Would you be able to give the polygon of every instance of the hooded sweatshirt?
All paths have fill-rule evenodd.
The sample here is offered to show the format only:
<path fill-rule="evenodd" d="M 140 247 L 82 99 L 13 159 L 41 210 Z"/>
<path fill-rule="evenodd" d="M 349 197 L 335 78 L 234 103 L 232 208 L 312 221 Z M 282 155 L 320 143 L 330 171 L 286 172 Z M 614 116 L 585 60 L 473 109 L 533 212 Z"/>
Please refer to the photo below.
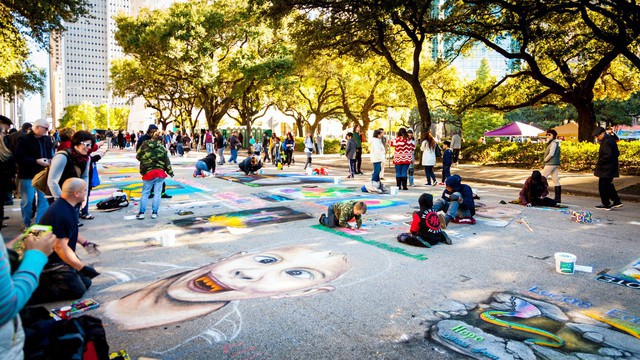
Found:
<path fill-rule="evenodd" d="M 460 209 L 467 210 L 471 213 L 471 217 L 475 215 L 475 206 L 473 198 L 473 193 L 471 188 L 467 185 L 461 183 L 461 178 L 458 174 L 450 176 L 446 180 L 446 186 L 452 188 L 453 192 L 457 192 L 461 194 L 463 201 L 460 205 Z M 446 200 L 448 199 L 446 188 L 443 192 L 442 198 Z"/>

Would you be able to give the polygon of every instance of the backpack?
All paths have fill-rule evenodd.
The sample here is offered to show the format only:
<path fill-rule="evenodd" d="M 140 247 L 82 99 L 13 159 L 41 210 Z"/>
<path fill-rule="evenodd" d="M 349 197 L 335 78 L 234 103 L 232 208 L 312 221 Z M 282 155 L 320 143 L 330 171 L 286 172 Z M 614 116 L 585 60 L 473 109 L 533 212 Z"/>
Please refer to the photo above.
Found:
<path fill-rule="evenodd" d="M 128 207 L 129 203 L 126 195 L 120 192 L 115 192 L 112 196 L 97 203 L 96 207 L 101 210 L 114 209 Z"/>
<path fill-rule="evenodd" d="M 442 152 L 441 148 L 437 145 L 436 144 L 435 152 L 436 158 L 438 158 L 442 157 Z"/>

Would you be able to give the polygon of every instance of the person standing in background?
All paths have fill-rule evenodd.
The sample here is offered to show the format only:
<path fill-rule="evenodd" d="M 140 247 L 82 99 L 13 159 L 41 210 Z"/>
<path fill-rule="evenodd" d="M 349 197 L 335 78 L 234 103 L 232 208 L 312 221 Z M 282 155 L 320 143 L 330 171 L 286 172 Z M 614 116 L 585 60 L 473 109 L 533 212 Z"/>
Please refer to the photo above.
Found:
<path fill-rule="evenodd" d="M 561 151 L 560 146 L 560 142 L 557 138 L 557 131 L 550 129 L 546 131 L 547 140 L 547 144 L 546 144 L 543 162 L 544 162 L 544 167 L 541 172 L 542 176 L 546 178 L 551 175 L 555 186 L 555 196 L 554 201 L 560 203 L 561 201 L 561 187 L 558 174 L 559 174 L 560 158 Z"/>
<path fill-rule="evenodd" d="M 385 151 L 384 159 L 381 164 L 381 168 L 379 177 L 381 181 L 386 179 L 384 177 L 386 164 L 387 159 L 387 155 L 389 152 L 388 137 L 387 139 L 385 131 L 383 128 L 379 128 L 381 129 L 378 129 L 381 133 L 380 139 L 384 147 Z"/>
<path fill-rule="evenodd" d="M 422 164 L 425 168 L 425 173 L 427 181 L 425 185 L 430 186 L 434 186 L 438 184 L 436 176 L 434 172 L 434 167 L 436 164 L 436 147 L 438 146 L 435 140 L 431 134 L 428 131 L 425 135 L 425 138 L 421 145 L 422 157 Z"/>
<path fill-rule="evenodd" d="M 452 161 L 455 166 L 459 165 L 458 164 L 461 147 L 462 139 L 458 132 L 454 132 L 454 134 L 452 137 L 451 141 L 452 157 Z"/>
<path fill-rule="evenodd" d="M 362 144 L 364 137 L 360 125 L 356 123 L 353 130 L 353 138 L 356 144 L 356 167 L 355 172 L 359 175 L 363 175 L 363 172 L 361 171 L 362 157 Z"/>
<path fill-rule="evenodd" d="M 611 135 L 607 134 L 603 127 L 599 127 L 594 130 L 593 135 L 600 144 L 598 159 L 595 170 L 594 175 L 599 178 L 598 188 L 602 204 L 594 206 L 595 208 L 608 211 L 614 208 L 621 208 L 623 205 L 613 184 L 613 179 L 619 176 L 619 150 L 616 141 Z"/>
<path fill-rule="evenodd" d="M 213 139 L 213 135 L 212 135 L 210 130 L 207 130 L 204 137 L 204 142 L 206 149 L 207 154 L 209 154 L 213 152 L 214 150 Z"/>
<path fill-rule="evenodd" d="M 404 128 L 399 128 L 396 138 L 389 142 L 390 146 L 395 148 L 393 162 L 395 166 L 396 178 L 396 183 L 399 189 L 404 190 L 408 190 L 407 185 L 407 176 L 409 167 L 412 160 L 414 149 L 415 151 L 415 145 L 408 140 L 407 130 Z"/>
<path fill-rule="evenodd" d="M 218 165 L 223 165 L 226 161 L 224 157 L 225 142 L 224 137 L 220 131 L 221 130 L 217 130 L 215 134 L 215 144 L 214 148 L 218 155 Z M 207 153 L 209 153 L 208 147 L 207 149 Z"/>
<path fill-rule="evenodd" d="M 317 154 L 322 155 L 324 150 L 324 147 L 323 138 L 321 135 L 320 131 L 317 132 L 316 138 Z"/>

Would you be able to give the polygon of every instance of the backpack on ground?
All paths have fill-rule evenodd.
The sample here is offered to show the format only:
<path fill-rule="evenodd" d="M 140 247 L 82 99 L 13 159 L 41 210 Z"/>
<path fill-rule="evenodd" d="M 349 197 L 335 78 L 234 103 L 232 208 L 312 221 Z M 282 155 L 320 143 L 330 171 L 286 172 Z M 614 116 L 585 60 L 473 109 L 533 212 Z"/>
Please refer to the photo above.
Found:
<path fill-rule="evenodd" d="M 116 192 L 110 197 L 106 199 L 102 200 L 96 204 L 96 207 L 101 210 L 114 209 L 128 207 L 129 202 L 125 194 L 120 192 Z"/>

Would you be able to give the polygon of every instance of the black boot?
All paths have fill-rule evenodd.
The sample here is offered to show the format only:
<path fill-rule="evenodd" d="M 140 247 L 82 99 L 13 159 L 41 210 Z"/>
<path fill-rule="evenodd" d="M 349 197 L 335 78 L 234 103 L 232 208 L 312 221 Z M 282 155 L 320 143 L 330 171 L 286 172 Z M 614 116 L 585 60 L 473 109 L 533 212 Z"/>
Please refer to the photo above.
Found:
<path fill-rule="evenodd" d="M 555 195 L 554 199 L 557 203 L 561 203 L 561 186 L 555 186 Z"/>
<path fill-rule="evenodd" d="M 396 185 L 400 190 L 401 188 L 401 183 L 400 179 L 402 178 L 396 177 Z"/>
<path fill-rule="evenodd" d="M 406 177 L 402 177 L 401 180 L 402 190 L 408 190 L 407 184 L 408 178 Z"/>

